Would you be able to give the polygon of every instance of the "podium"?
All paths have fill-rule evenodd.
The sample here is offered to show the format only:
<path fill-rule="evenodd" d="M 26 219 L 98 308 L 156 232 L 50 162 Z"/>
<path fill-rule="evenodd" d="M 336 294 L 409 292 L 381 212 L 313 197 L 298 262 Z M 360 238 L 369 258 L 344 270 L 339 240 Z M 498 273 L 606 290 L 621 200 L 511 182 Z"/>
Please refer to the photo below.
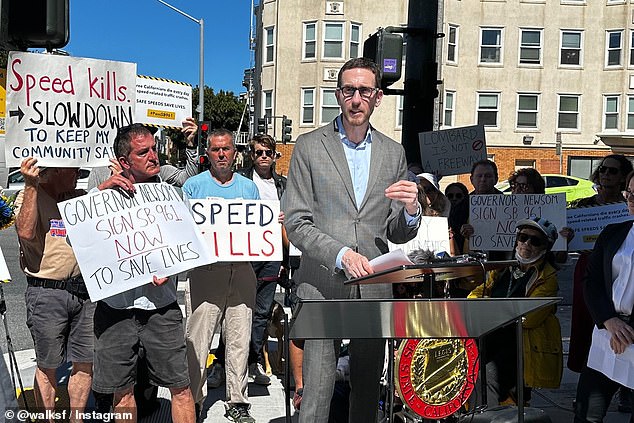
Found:
<path fill-rule="evenodd" d="M 384 339 L 388 340 L 410 338 L 479 338 L 511 322 L 516 321 L 518 361 L 518 387 L 523 387 L 523 357 L 521 317 L 530 312 L 559 302 L 561 298 L 520 298 L 434 299 L 388 299 L 304 300 L 299 303 L 288 339 Z M 485 263 L 457 263 L 437 265 L 407 265 L 348 281 L 348 284 L 418 282 L 421 275 L 431 273 L 450 278 L 506 266 L 506 261 Z M 524 419 L 523 390 L 518 388 L 518 422 L 523 423 Z M 390 371 L 393 371 L 393 354 L 389 354 Z M 391 406 L 388 421 L 393 422 Z M 287 407 L 287 421 L 290 421 L 289 408 Z M 390 375 L 388 384 L 393 385 L 393 379 Z M 287 388 L 287 406 L 289 393 Z"/>

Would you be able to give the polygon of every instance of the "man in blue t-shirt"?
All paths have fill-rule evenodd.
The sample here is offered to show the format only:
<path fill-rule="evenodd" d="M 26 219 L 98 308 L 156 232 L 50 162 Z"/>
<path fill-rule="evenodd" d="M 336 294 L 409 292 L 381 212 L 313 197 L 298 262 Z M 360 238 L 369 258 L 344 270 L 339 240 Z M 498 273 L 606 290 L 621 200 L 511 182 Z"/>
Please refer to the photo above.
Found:
<path fill-rule="evenodd" d="M 188 316 L 186 334 L 188 363 L 192 391 L 198 410 L 201 410 L 206 394 L 207 369 L 206 362 L 216 328 L 224 314 L 223 330 L 226 346 L 226 417 L 235 422 L 256 422 L 249 414 L 247 365 L 253 309 L 255 305 L 256 285 L 256 277 L 250 262 L 221 262 L 192 269 L 189 274 L 191 314 Z M 209 161 L 209 170 L 187 180 L 183 187 L 184 199 L 203 199 L 211 197 L 230 199 L 260 200 L 259 192 L 254 182 L 232 171 L 232 167 L 237 153 L 232 133 L 225 129 L 219 129 L 209 133 L 207 153 Z"/>

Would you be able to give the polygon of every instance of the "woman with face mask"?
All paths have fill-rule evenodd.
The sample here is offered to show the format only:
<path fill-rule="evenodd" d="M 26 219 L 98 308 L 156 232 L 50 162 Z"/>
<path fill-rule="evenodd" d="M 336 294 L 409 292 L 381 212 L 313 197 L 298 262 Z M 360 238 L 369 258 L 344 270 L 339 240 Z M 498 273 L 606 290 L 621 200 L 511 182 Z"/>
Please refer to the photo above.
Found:
<path fill-rule="evenodd" d="M 519 265 L 489 272 L 485 283 L 479 286 L 472 291 L 468 298 L 503 298 L 556 297 L 558 290 L 557 271 L 551 249 L 558 236 L 556 226 L 544 218 L 518 220 L 514 255 Z M 560 324 L 555 314 L 557 305 L 552 305 L 527 314 L 523 319 L 524 399 L 530 401 L 530 388 L 559 388 L 563 369 L 563 359 Z M 517 395 L 516 382 L 517 376 L 516 325 L 512 323 L 484 337 L 487 387 L 487 401 L 489 405 L 512 404 L 516 402 Z"/>

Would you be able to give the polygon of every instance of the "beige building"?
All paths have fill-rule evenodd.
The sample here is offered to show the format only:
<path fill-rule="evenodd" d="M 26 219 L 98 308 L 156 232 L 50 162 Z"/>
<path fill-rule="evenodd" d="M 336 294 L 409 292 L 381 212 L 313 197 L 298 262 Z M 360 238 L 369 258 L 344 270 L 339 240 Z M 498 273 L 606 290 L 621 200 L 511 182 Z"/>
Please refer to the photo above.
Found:
<path fill-rule="evenodd" d="M 444 36 L 439 42 L 438 50 L 440 73 L 439 115 L 435 118 L 440 128 L 485 124 L 488 153 L 499 164 L 501 179 L 517 167 L 534 166 L 543 173 L 564 173 L 587 178 L 597 157 L 613 152 L 634 153 L 634 0 L 441 0 L 440 11 Z M 386 0 L 371 7 L 366 1 L 262 0 L 256 12 L 255 116 L 287 116 L 293 120 L 293 137 L 329 122 L 339 112 L 334 96 L 338 68 L 348 59 L 362 54 L 364 40 L 379 27 L 406 25 L 408 2 L 404 0 Z M 402 102 L 401 96 L 386 96 L 371 120 L 375 127 L 399 141 L 401 134 Z M 280 118 L 271 120 L 270 133 L 281 139 Z M 562 146 L 561 155 L 557 155 L 556 143 L 559 138 Z"/>

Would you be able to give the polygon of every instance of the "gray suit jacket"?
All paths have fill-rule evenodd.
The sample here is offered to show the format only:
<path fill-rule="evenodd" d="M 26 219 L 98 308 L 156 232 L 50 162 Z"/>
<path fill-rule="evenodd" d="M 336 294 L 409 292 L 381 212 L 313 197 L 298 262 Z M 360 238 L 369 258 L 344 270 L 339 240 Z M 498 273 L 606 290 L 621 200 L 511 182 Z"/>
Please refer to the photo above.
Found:
<path fill-rule="evenodd" d="M 407 226 L 403 205 L 386 197 L 383 191 L 398 180 L 407 180 L 405 153 L 401 145 L 373 129 L 370 169 L 367 190 L 361 205 L 357 207 L 350 173 L 340 137 L 333 123 L 299 136 L 291 159 L 286 190 L 282 200 L 282 208 L 285 214 L 285 225 L 290 241 L 302 251 L 301 265 L 293 278 L 299 283 L 308 283 L 316 287 L 326 299 L 356 297 L 356 292 L 342 284 L 346 279 L 343 272 L 335 268 L 337 254 L 345 245 L 372 259 L 387 251 L 387 240 L 397 243 L 403 243 L 415 237 L 418 228 Z M 361 298 L 389 298 L 393 295 L 390 285 L 375 284 L 361 287 Z"/>

